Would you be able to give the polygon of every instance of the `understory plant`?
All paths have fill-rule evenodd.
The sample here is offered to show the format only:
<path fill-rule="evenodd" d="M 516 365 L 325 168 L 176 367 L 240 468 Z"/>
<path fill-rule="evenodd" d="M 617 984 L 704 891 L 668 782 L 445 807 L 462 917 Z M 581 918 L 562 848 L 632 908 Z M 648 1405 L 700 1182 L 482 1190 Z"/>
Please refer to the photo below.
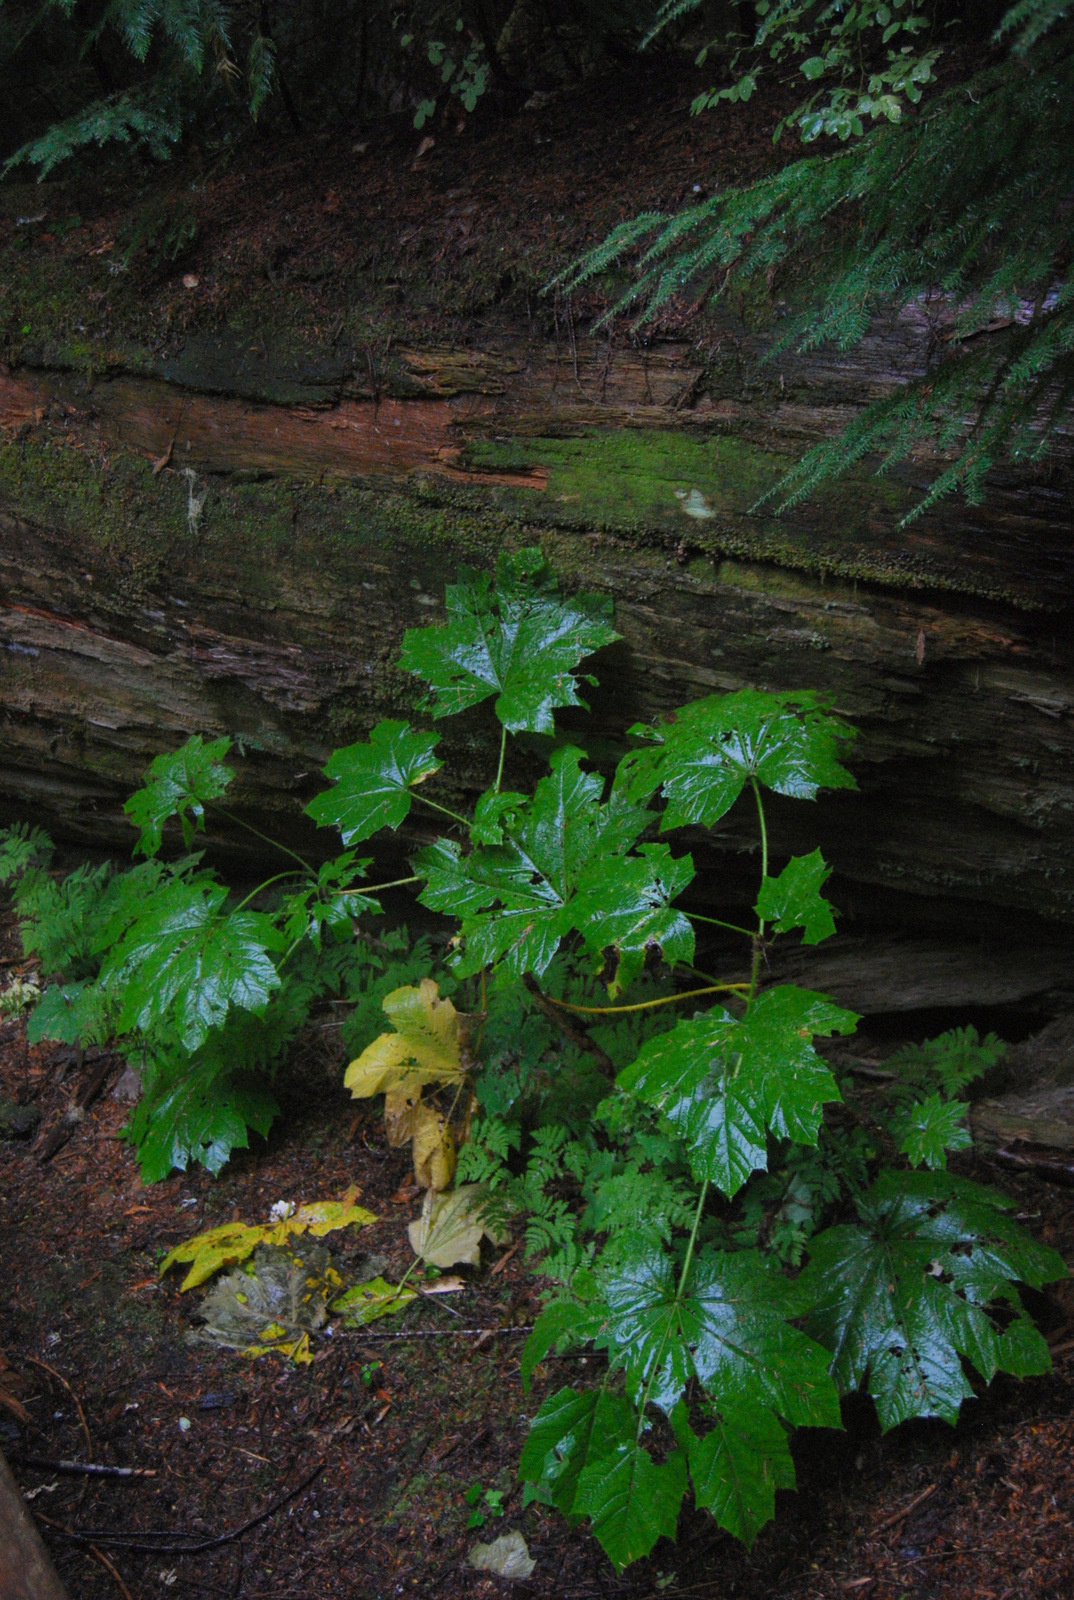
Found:
<path fill-rule="evenodd" d="M 815 1042 L 852 1033 L 857 1017 L 822 994 L 769 979 L 769 950 L 778 937 L 816 944 L 835 931 L 822 853 L 773 859 L 766 795 L 809 801 L 822 789 L 854 787 L 844 762 L 853 732 L 818 695 L 744 689 L 699 700 L 631 730 L 611 771 L 556 733 L 555 711 L 581 705 L 579 665 L 616 637 L 605 602 L 556 594 L 538 551 L 503 556 L 495 576 L 467 573 L 446 592 L 446 620 L 405 634 L 400 664 L 427 686 L 422 710 L 432 722 L 488 703 L 499 730 L 488 787 L 465 812 L 442 779 L 435 732 L 394 719 L 332 756 L 308 814 L 341 835 L 344 851 L 316 869 L 299 859 L 239 899 L 191 851 L 208 807 L 221 804 L 230 778 L 226 739 L 160 756 L 127 808 L 145 860 L 125 873 L 86 867 L 58 882 L 45 866 L 40 835 L 9 833 L 2 860 L 24 921 L 24 940 L 51 981 L 31 1018 L 32 1038 L 116 1039 L 146 1070 L 146 1093 L 128 1129 L 151 1176 L 194 1157 L 214 1167 L 273 1111 L 264 1075 L 320 996 L 356 996 L 349 1037 L 362 1048 L 346 1074 L 354 1095 L 383 1095 L 388 1141 L 410 1146 L 425 1201 L 409 1232 L 417 1259 L 436 1267 L 470 1260 L 516 1216 L 554 1289 L 523 1352 L 527 1383 L 552 1353 L 587 1346 L 599 1353 L 594 1383 L 560 1387 L 539 1406 L 520 1462 L 527 1496 L 589 1525 L 619 1568 L 674 1534 L 684 1495 L 749 1544 L 795 1479 L 789 1439 L 795 1427 L 839 1427 L 841 1396 L 866 1388 L 885 1429 L 913 1416 L 953 1419 L 977 1380 L 1045 1371 L 1049 1354 L 1016 1289 L 1064 1275 L 1063 1261 L 1020 1229 L 1004 1196 L 946 1170 L 948 1153 L 966 1146 L 964 1091 L 1002 1050 L 968 1030 L 901 1052 L 863 1087 Z M 436 970 L 427 944 L 389 951 L 364 928 L 379 891 L 358 848 L 383 830 L 399 830 L 416 805 L 443 830 L 413 851 L 407 878 L 421 907 L 450 919 L 453 933 Z M 755 814 L 757 889 L 748 923 L 719 920 L 689 897 L 694 860 L 676 841 L 714 827 L 737 805 Z M 724 977 L 705 972 L 695 930 L 714 924 L 742 940 L 740 969 Z M 399 1289 L 383 1283 L 373 1315 L 401 1306 Z M 177 823 L 186 853 L 165 860 L 160 847 Z M 528 784 L 538 749 L 545 770 Z"/>

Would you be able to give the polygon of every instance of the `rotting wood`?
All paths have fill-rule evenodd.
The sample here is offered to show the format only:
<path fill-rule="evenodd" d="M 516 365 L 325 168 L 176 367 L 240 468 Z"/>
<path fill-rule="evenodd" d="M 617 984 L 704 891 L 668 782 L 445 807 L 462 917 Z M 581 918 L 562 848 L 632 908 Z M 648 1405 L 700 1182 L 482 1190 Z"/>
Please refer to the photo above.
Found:
<path fill-rule="evenodd" d="M 43 1544 L 21 1493 L 4 1457 L 0 1453 L 0 1600 L 70 1600 Z"/>

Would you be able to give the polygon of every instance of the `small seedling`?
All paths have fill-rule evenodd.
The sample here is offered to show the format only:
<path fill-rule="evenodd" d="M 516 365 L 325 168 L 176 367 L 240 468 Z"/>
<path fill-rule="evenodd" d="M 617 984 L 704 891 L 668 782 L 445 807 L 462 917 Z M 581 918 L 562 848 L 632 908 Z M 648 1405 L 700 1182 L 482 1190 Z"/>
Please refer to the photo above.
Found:
<path fill-rule="evenodd" d="M 482 1528 L 488 1519 L 501 1517 L 504 1513 L 504 1491 L 485 1487 L 478 1481 L 465 1491 L 464 1498 L 472 1508 L 466 1524 L 467 1528 Z"/>

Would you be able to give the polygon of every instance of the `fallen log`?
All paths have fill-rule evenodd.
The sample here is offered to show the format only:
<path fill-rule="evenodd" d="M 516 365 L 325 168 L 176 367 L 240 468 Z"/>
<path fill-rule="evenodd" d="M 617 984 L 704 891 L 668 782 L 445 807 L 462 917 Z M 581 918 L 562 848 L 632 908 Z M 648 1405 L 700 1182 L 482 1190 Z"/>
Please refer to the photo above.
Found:
<path fill-rule="evenodd" d="M 624 727 L 704 694 L 745 686 L 820 690 L 862 731 L 853 760 L 861 792 L 772 810 L 775 854 L 819 845 L 836 867 L 835 890 L 856 935 L 883 926 L 966 937 L 1074 919 L 1074 546 L 1061 451 L 1046 478 L 997 474 L 982 507 L 945 504 L 905 527 L 899 521 L 938 467 L 925 458 L 880 481 L 865 471 L 782 517 L 758 500 L 796 456 L 926 364 L 935 311 L 912 303 L 848 355 L 788 353 L 757 369 L 779 306 L 752 319 L 724 308 L 698 323 L 696 339 L 585 338 L 576 310 L 556 299 L 536 315 L 529 285 L 580 245 L 554 211 L 535 265 L 531 228 L 513 210 L 518 160 L 531 161 L 532 129 L 523 117 L 500 142 L 459 157 L 474 196 L 443 199 L 447 155 L 417 173 L 401 148 L 334 174 L 330 218 L 284 164 L 275 205 L 340 265 L 327 275 L 289 244 L 290 278 L 257 285 L 254 321 L 238 293 L 211 300 L 253 232 L 270 244 L 263 190 L 230 172 L 215 188 L 196 294 L 163 277 L 124 301 L 107 261 L 116 226 L 107 201 L 63 243 L 7 253 L 12 334 L 0 404 L 0 813 L 37 819 L 68 841 L 123 850 L 132 840 L 120 806 L 153 755 L 195 733 L 232 736 L 238 756 L 237 813 L 316 852 L 327 847 L 300 818 L 328 751 L 365 734 L 378 717 L 414 715 L 418 688 L 394 666 L 403 630 L 436 619 L 459 565 L 490 566 L 501 548 L 539 541 L 563 585 L 610 594 L 622 640 L 597 658 L 592 721 L 561 720 L 610 760 Z M 709 901 L 742 902 L 755 876 L 749 819 L 733 811 L 710 842 L 692 841 Z M 486 787 L 495 749 L 491 720 L 480 711 L 438 725 L 460 800 Z M 633 204 L 638 174 L 619 154 L 612 205 Z M 349 215 L 363 217 L 370 257 L 345 254 Z M 508 756 L 520 781 L 534 770 L 533 752 L 520 744 Z M 463 295 L 466 315 L 439 306 L 429 261 L 444 295 Z M 212 843 L 240 855 L 238 836 L 219 826 Z M 507 300 L 479 290 L 492 263 Z"/>
<path fill-rule="evenodd" d="M 25 1502 L 4 1458 L 0 1454 L 0 1600 L 68 1600 L 68 1595 L 41 1540 Z"/>

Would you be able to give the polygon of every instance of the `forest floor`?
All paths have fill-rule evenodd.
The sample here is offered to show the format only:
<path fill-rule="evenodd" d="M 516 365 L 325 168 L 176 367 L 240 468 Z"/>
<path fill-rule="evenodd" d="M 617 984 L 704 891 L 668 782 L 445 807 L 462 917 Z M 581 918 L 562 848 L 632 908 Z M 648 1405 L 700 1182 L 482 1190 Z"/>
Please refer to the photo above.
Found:
<path fill-rule="evenodd" d="M 800 1488 L 780 1495 L 777 1515 L 748 1554 L 703 1514 L 684 1512 L 679 1539 L 617 1576 L 592 1536 L 536 1504 L 524 1509 L 515 1471 L 529 1413 L 563 1381 L 585 1381 L 585 1357 L 546 1361 L 529 1395 L 521 1387 L 518 1354 L 545 1287 L 518 1250 L 496 1248 L 457 1294 L 417 1299 L 403 1316 L 348 1334 L 336 1319 L 313 1339 L 313 1364 L 299 1368 L 272 1354 L 255 1360 L 190 1342 L 201 1292 L 180 1293 L 177 1272 L 159 1279 L 160 1257 L 173 1245 L 221 1221 L 265 1222 L 273 1202 L 337 1199 L 353 1184 L 378 1221 L 328 1237 L 337 1270 L 351 1280 L 372 1251 L 397 1275 L 412 1260 L 404 1226 L 417 1209 L 406 1150 L 389 1150 L 377 1112 L 346 1097 L 333 1029 L 311 1028 L 279 1084 L 283 1111 L 271 1138 L 236 1156 L 216 1179 L 200 1168 L 146 1188 L 121 1130 L 129 1109 L 112 1094 L 122 1063 L 109 1066 L 102 1091 L 51 1159 L 41 1159 L 50 1132 L 99 1066 L 56 1046 L 28 1048 L 19 1020 L 0 1023 L 0 1093 L 40 1113 L 35 1133 L 0 1146 L 0 1403 L 0 1440 L 74 1600 L 142 1600 L 167 1594 L 238 1600 L 380 1600 L 411 1593 L 447 1600 L 503 1594 L 633 1600 L 829 1600 L 940 1596 L 947 1600 L 1067 1600 L 1074 1591 L 1074 1291 L 1065 1283 L 1034 1303 L 1056 1357 L 1052 1375 L 1028 1382 L 1001 1380 L 964 1408 L 960 1425 L 910 1424 L 881 1439 L 870 1403 L 847 1405 L 845 1434 L 799 1432 L 794 1441 Z M 1074 1191 L 976 1163 L 975 1175 L 1003 1183 L 1030 1228 L 1074 1260 Z M 527 1583 L 512 1583 L 468 1566 L 474 1545 L 518 1529 L 537 1565 Z M 471 1530 L 467 1490 L 502 1494 L 502 1514 Z M 67 1460 L 136 1469 L 132 1476 L 77 1476 L 48 1464 Z M 6 971 L 19 972 L 12 929 Z"/>
<path fill-rule="evenodd" d="M 560 1383 L 585 1379 L 586 1357 L 545 1362 L 530 1394 L 522 1390 L 518 1355 L 546 1287 L 518 1250 L 493 1250 L 456 1295 L 418 1299 L 403 1316 L 348 1334 L 336 1322 L 314 1340 L 310 1366 L 243 1357 L 189 1342 L 200 1296 L 157 1272 L 165 1251 L 221 1221 L 265 1222 L 273 1202 L 337 1199 L 353 1184 L 378 1221 L 328 1238 L 343 1277 L 374 1253 L 398 1276 L 412 1260 L 404 1226 L 417 1210 L 406 1151 L 387 1148 L 377 1112 L 349 1100 L 332 1029 L 311 1028 L 278 1085 L 283 1111 L 270 1138 L 236 1154 L 218 1178 L 198 1169 L 146 1188 L 121 1130 L 130 1108 L 113 1097 L 119 1059 L 68 1141 L 42 1162 L 43 1142 L 98 1068 L 54 1047 L 29 1048 L 19 1021 L 0 1022 L 0 1093 L 39 1112 L 39 1132 L 0 1149 L 0 1440 L 74 1600 L 206 1596 L 229 1600 L 381 1600 L 412 1593 L 444 1600 L 509 1594 L 588 1600 L 824 1600 L 943 1596 L 943 1600 L 1068 1600 L 1074 1591 L 1074 1294 L 1065 1283 L 1034 1303 L 1056 1355 L 1051 1376 L 1023 1383 L 1003 1379 L 965 1408 L 958 1427 L 915 1423 L 881 1439 L 870 1404 L 847 1405 L 845 1434 L 801 1431 L 794 1443 L 800 1481 L 748 1554 L 701 1513 L 684 1512 L 680 1537 L 618 1576 L 590 1535 L 536 1504 L 524 1509 L 516 1468 L 528 1416 Z M 622 217 L 647 205 L 668 208 L 768 165 L 773 107 L 754 107 L 736 124 L 689 120 L 690 82 L 641 89 L 623 121 L 624 85 L 549 100 L 482 138 L 438 131 L 433 147 L 411 133 L 381 152 L 375 140 L 327 140 L 315 155 L 281 141 L 198 181 L 174 168 L 176 194 L 195 211 L 199 232 L 184 256 L 156 260 L 151 239 L 117 272 L 117 225 L 138 226 L 132 194 L 53 184 L 26 223 L 22 194 L 6 190 L 0 247 L 24 267 L 0 309 L 0 331 L 14 355 L 39 336 L 35 318 L 68 317 L 50 336 L 131 337 L 166 356 L 194 329 L 221 325 L 242 308 L 268 322 L 284 302 L 299 344 L 315 329 L 359 347 L 414 335 L 463 343 L 479 311 L 559 323 L 558 303 L 538 296 L 548 276 Z M 991 1169 L 982 1159 L 974 1174 L 1007 1187 L 1031 1229 L 1074 1262 L 1074 1191 Z M 519 1529 L 537 1565 L 526 1584 L 489 1577 L 466 1564 L 474 1543 Z M 44 305 L 44 259 L 69 271 L 66 311 Z M 34 1462 L 89 1461 L 134 1469 L 132 1476 L 72 1475 Z M 473 1488 L 502 1495 L 502 1516 L 468 1529 Z M 5 973 L 19 971 L 14 935 L 7 933 Z"/>

